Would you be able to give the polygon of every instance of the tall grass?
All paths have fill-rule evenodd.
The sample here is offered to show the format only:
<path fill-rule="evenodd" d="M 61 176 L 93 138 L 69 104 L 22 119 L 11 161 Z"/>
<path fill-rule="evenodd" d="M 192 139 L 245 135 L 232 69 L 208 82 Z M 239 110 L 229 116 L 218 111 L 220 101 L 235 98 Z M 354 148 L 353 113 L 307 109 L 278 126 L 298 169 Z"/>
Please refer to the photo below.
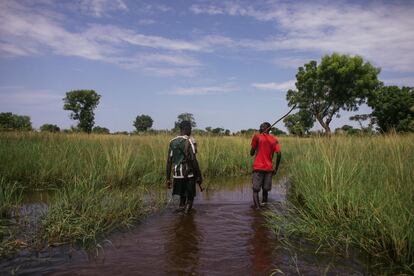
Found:
<path fill-rule="evenodd" d="M 408 271 L 414 271 L 414 135 L 402 136 L 390 135 L 374 137 L 342 137 L 322 138 L 298 142 L 294 154 L 287 165 L 292 185 L 289 199 L 294 205 L 288 214 L 273 213 L 269 214 L 269 223 L 274 230 L 288 235 L 305 236 L 327 247 L 340 247 L 345 249 L 351 246 L 361 249 L 381 263 L 404 267 Z"/>
<path fill-rule="evenodd" d="M 0 257 L 4 256 L 14 251 L 17 246 L 14 242 L 15 230 L 15 223 L 11 219 L 11 215 L 10 211 L 14 208 L 18 206 L 22 200 L 22 190 L 15 182 L 13 183 L 6 181 L 4 178 L 0 177 Z"/>
<path fill-rule="evenodd" d="M 0 174 L 8 181 L 17 181 L 22 185 L 28 188 L 40 188 L 59 187 L 62 183 L 66 183 L 74 177 L 83 178 L 93 175 L 100 176 L 102 181 L 107 185 L 117 187 L 132 184 L 159 183 L 165 179 L 165 165 L 169 141 L 172 137 L 164 135 L 140 136 L 127 137 L 123 136 L 93 135 L 75 134 L 77 135 L 18 133 L 0 133 Z M 241 175 L 251 170 L 250 166 L 251 160 L 247 158 L 248 144 L 247 139 L 241 138 L 215 137 L 211 138 L 201 137 L 197 140 L 199 147 L 199 159 L 202 170 L 205 177 L 236 175 Z"/>
<path fill-rule="evenodd" d="M 137 188 L 141 191 L 126 189 L 121 190 L 117 188 L 101 187 L 94 177 L 88 180 L 84 179 L 75 179 L 72 186 L 64 187 L 56 196 L 50 206 L 50 210 L 42 222 L 43 228 L 41 232 L 43 236 L 42 238 L 50 244 L 71 243 L 77 244 L 83 247 L 95 246 L 102 235 L 115 229 L 129 227 L 137 220 L 158 209 L 157 201 L 149 199 L 144 187 Z"/>

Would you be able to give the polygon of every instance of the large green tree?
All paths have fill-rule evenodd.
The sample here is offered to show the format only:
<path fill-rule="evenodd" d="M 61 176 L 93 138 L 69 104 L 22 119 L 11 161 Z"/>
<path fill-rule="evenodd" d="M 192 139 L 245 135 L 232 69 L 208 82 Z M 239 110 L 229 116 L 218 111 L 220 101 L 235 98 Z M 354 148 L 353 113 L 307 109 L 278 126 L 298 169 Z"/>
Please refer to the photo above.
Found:
<path fill-rule="evenodd" d="M 285 117 L 283 121 L 290 134 L 301 136 L 307 134 L 314 124 L 314 119 L 310 113 L 306 110 L 300 110 L 299 112 L 292 114 L 291 114 L 286 117 Z"/>
<path fill-rule="evenodd" d="M 414 88 L 410 87 L 404 87 L 400 88 L 397 86 L 383 86 L 370 95 L 368 99 L 368 104 L 373 110 L 372 115 L 374 118 L 376 123 L 379 127 L 380 131 L 386 132 L 392 129 L 396 130 L 398 132 L 414 132 Z"/>
<path fill-rule="evenodd" d="M 11 130 L 28 131 L 32 130 L 32 125 L 30 117 L 28 116 L 14 114 L 10 112 L 2 112 L 4 113 L 0 113 L 0 130 Z"/>
<path fill-rule="evenodd" d="M 137 132 L 141 132 L 146 131 L 152 127 L 153 123 L 153 119 L 148 115 L 142 114 L 143 115 L 138 115 L 133 123 L 134 127 L 135 127 Z"/>
<path fill-rule="evenodd" d="M 99 103 L 101 96 L 93 90 L 75 90 L 66 93 L 66 97 L 63 99 L 64 103 L 64 110 L 73 111 L 70 115 L 71 119 L 78 120 L 78 128 L 82 131 L 89 133 L 91 132 L 94 124 L 94 110 Z"/>
<path fill-rule="evenodd" d="M 369 62 L 364 62 L 363 58 L 359 56 L 352 56 L 333 53 L 335 54 L 323 56 L 319 66 L 316 61 L 311 61 L 298 69 L 296 76 L 296 89 L 287 91 L 287 98 L 290 107 L 295 105 L 301 109 L 306 110 L 315 118 L 324 129 L 326 133 L 331 133 L 330 124 L 335 115 L 337 117 L 340 110 L 354 111 L 358 110 L 359 105 L 365 102 L 368 95 L 370 95 L 380 84 L 377 77 L 381 69 L 373 67 Z"/>
<path fill-rule="evenodd" d="M 174 125 L 174 130 L 179 130 L 179 126 L 182 121 L 190 121 L 193 128 L 196 127 L 196 123 L 193 114 L 189 113 L 182 113 L 177 116 L 177 120 Z"/>

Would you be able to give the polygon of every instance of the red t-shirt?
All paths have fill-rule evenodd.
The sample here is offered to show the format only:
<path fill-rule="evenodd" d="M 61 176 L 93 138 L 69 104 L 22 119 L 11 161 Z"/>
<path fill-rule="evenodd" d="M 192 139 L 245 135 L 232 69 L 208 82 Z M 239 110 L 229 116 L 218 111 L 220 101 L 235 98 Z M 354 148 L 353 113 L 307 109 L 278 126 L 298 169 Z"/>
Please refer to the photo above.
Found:
<path fill-rule="evenodd" d="M 251 147 L 256 150 L 256 154 L 253 167 L 254 170 L 273 171 L 272 162 L 274 153 L 280 153 L 280 145 L 276 137 L 266 133 L 261 134 L 256 134 L 253 138 L 251 143 Z"/>

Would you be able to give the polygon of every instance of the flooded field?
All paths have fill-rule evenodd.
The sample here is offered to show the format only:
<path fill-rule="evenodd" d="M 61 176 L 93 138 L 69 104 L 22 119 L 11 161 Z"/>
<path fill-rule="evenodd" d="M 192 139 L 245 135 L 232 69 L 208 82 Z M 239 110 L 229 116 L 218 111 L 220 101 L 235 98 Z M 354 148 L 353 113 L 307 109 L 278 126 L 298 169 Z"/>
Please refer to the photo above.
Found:
<path fill-rule="evenodd" d="M 323 257 L 293 250 L 279 245 L 276 237 L 264 225 L 263 212 L 254 211 L 251 207 L 251 190 L 248 177 L 224 183 L 211 183 L 206 192 L 198 193 L 195 203 L 195 209 L 189 214 L 178 213 L 174 210 L 178 204 L 177 199 L 171 200 L 166 210 L 147 219 L 132 230 L 125 233 L 117 233 L 102 242 L 102 248 L 97 256 L 92 256 L 84 251 L 71 249 L 67 246 L 57 247 L 39 253 L 23 252 L 16 258 L 4 260 L 0 263 L 0 272 L 5 274 L 14 273 L 20 274 L 75 275 L 232 275 L 248 275 L 291 274 L 320 275 L 328 272 L 334 275 L 363 275 L 363 269 L 356 261 Z M 282 179 L 273 187 L 270 197 L 273 208 L 283 208 L 286 191 L 286 180 Z"/>

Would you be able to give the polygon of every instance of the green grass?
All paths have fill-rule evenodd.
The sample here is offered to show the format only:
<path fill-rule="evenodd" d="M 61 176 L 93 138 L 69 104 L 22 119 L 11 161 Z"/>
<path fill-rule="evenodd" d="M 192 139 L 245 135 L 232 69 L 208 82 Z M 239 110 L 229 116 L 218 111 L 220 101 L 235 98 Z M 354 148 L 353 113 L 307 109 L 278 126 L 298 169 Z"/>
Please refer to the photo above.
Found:
<path fill-rule="evenodd" d="M 96 246 L 100 239 L 113 230 L 127 227 L 163 206 L 166 202 L 165 193 L 165 166 L 169 142 L 172 136 L 163 135 L 127 136 L 94 135 L 76 134 L 72 135 L 60 134 L 26 133 L 0 133 L 0 174 L 4 183 L 14 183 L 28 192 L 39 189 L 55 189 L 54 196 L 48 207 L 48 212 L 41 222 L 41 226 L 35 239 L 35 245 L 43 243 L 50 244 L 72 243 L 85 247 Z M 205 178 L 243 175 L 251 171 L 251 158 L 247 158 L 249 141 L 245 138 L 235 137 L 196 137 L 199 150 L 198 158 Z M 4 188 L 5 193 L 13 194 L 15 190 L 10 186 Z M 9 204 L 3 208 L 10 209 Z"/>
<path fill-rule="evenodd" d="M 74 180 L 74 183 L 68 188 L 64 188 L 59 192 L 50 205 L 50 210 L 42 222 L 43 228 L 41 232 L 44 240 L 47 240 L 49 244 L 73 243 L 85 247 L 95 246 L 103 235 L 116 229 L 126 228 L 132 225 L 138 220 L 155 211 L 162 205 L 158 198 L 149 198 L 150 193 L 146 191 L 144 187 L 129 189 L 112 188 L 108 186 L 104 187 L 100 185 L 93 177 L 89 180 Z"/>
<path fill-rule="evenodd" d="M 131 136 L 88 135 L 78 134 L 73 135 L 57 134 L 17 133 L 0 133 L 0 173 L 6 181 L 17 181 L 21 185 L 30 189 L 43 189 L 65 185 L 75 177 L 80 178 L 86 178 L 90 175 L 100 176 L 100 181 L 113 187 L 119 187 L 130 185 L 157 183 L 164 181 L 165 175 L 165 165 L 169 140 L 174 137 L 163 135 L 141 136 Z M 198 158 L 205 177 L 213 177 L 245 174 L 251 170 L 250 163 L 250 158 L 246 159 L 248 152 L 248 139 L 237 137 L 200 137 L 197 141 L 200 150 Z"/>
<path fill-rule="evenodd" d="M 11 220 L 11 216 L 10 211 L 21 203 L 22 199 L 22 191 L 16 183 L 12 183 L 7 181 L 1 177 L 0 180 L 0 257 L 8 255 L 16 251 L 19 245 L 16 241 L 15 237 L 16 231 L 16 226 L 15 221 Z"/>
<path fill-rule="evenodd" d="M 294 236 L 308 239 L 325 248 L 338 248 L 345 251 L 349 248 L 357 248 L 373 257 L 373 261 L 409 272 L 413 270 L 414 240 L 414 135 L 391 136 L 308 138 L 281 137 L 280 141 L 283 153 L 282 167 L 290 177 L 292 185 L 289 196 L 290 208 L 283 214 L 275 212 L 269 213 L 268 224 L 277 232 L 288 237 Z M 165 166 L 168 144 L 172 136 L 162 135 L 132 136 L 44 134 L 34 133 L 0 133 L 0 171 L 3 197 L 10 199 L 2 205 L 4 211 L 19 202 L 16 191 L 52 188 L 56 190 L 54 198 L 49 205 L 49 211 L 42 221 L 42 227 L 38 238 L 50 244 L 75 243 L 84 246 L 95 244 L 109 232 L 132 224 L 146 215 L 159 209 L 166 201 L 164 194 Z M 223 177 L 247 175 L 251 172 L 252 159 L 249 155 L 250 137 L 196 137 L 199 151 L 198 158 L 205 179 Z"/>
<path fill-rule="evenodd" d="M 289 200 L 293 204 L 287 215 L 273 212 L 268 215 L 268 223 L 277 233 L 288 236 L 305 237 L 327 248 L 338 248 L 345 250 L 350 247 L 359 249 L 373 257 L 373 262 L 382 267 L 386 266 L 413 273 L 414 269 L 414 135 L 401 136 L 391 135 L 374 137 L 335 137 L 298 141 L 294 155 L 284 164 L 288 170 L 292 184 Z"/>

